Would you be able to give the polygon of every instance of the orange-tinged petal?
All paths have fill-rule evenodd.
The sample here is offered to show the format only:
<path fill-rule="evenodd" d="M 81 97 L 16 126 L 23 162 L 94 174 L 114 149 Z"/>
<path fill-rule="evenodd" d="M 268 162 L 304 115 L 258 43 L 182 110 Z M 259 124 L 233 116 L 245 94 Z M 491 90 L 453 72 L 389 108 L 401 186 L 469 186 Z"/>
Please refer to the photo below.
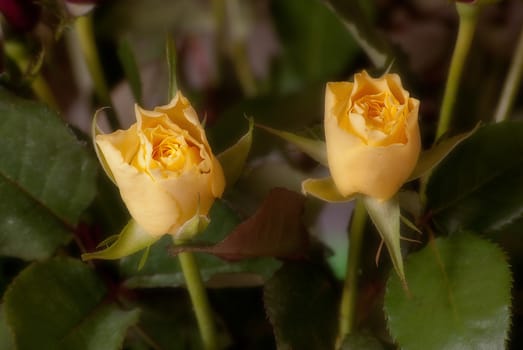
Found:
<path fill-rule="evenodd" d="M 215 199 L 222 195 L 225 185 L 223 171 L 208 143 L 205 132 L 188 100 L 179 91 L 168 105 L 157 107 L 152 111 L 135 106 L 135 110 L 137 122 L 127 130 L 119 130 L 111 134 L 97 136 L 96 141 L 113 175 L 123 200 L 131 215 L 140 226 L 153 237 L 168 234 L 176 235 L 178 231 L 185 223 L 196 215 L 207 215 Z"/>
<path fill-rule="evenodd" d="M 421 149 L 421 145 L 418 121 L 419 101 L 409 97 L 409 93 L 403 89 L 399 76 L 395 74 L 387 74 L 381 78 L 373 79 L 365 71 L 355 75 L 354 83 L 328 83 L 326 89 L 324 122 L 328 162 L 333 180 L 340 193 L 344 196 L 360 193 L 384 200 L 391 198 L 408 178 L 415 166 Z"/>

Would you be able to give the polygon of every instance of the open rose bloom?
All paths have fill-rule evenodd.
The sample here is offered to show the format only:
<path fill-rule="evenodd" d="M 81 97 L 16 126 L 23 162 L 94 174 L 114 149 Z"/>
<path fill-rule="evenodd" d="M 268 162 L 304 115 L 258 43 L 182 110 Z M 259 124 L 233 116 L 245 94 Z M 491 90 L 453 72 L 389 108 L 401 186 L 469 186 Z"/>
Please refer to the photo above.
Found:
<path fill-rule="evenodd" d="M 96 136 L 96 142 L 132 217 L 146 232 L 153 236 L 159 236 L 167 233 L 176 235 L 182 225 L 196 215 L 207 215 L 216 197 L 220 197 L 224 189 L 225 183 L 223 172 L 209 145 L 203 128 L 199 121 L 196 113 L 186 98 L 179 91 L 168 105 L 156 107 L 152 112 L 135 106 L 136 123 L 126 130 L 119 130 L 114 133 Z"/>
<path fill-rule="evenodd" d="M 412 172 L 417 162 L 421 147 L 418 119 L 419 101 L 410 97 L 408 92 L 403 89 L 399 76 L 395 74 L 385 74 L 382 78 L 373 79 L 364 71 L 355 75 L 354 82 L 332 82 L 327 84 L 325 107 L 325 131 L 328 163 L 333 180 L 340 193 L 345 196 L 360 193 L 386 201 L 396 193 Z"/>

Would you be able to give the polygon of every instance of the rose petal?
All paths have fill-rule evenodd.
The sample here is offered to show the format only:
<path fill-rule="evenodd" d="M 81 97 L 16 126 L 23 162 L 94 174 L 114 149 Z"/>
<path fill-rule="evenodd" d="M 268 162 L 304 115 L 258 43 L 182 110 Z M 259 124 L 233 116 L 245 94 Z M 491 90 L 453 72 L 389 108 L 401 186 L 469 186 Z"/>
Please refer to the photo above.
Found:
<path fill-rule="evenodd" d="M 180 215 L 180 211 L 177 201 L 173 200 L 172 196 L 163 189 L 159 183 L 152 180 L 148 174 L 139 171 L 123 159 L 121 151 L 112 143 L 110 138 L 98 138 L 97 143 L 102 151 L 113 174 L 123 200 L 127 207 L 131 215 L 138 223 L 142 227 L 150 234 L 154 236 L 162 235 L 168 232 L 173 222 L 177 221 Z"/>

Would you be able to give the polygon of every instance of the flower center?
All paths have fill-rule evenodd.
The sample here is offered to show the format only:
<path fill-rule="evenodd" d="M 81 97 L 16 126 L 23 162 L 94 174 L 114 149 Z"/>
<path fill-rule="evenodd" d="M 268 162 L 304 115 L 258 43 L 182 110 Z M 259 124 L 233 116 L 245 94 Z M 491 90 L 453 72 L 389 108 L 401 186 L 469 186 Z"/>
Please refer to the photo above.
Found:
<path fill-rule="evenodd" d="M 187 165 L 196 165 L 203 161 L 203 159 L 200 155 L 200 150 L 196 145 L 192 144 L 184 134 L 187 132 L 176 133 L 171 130 L 166 130 L 159 125 L 151 134 L 150 142 L 152 143 L 152 159 L 164 168 L 164 169 L 174 171 L 181 170 Z"/>
<path fill-rule="evenodd" d="M 187 131 L 181 129 L 175 130 L 166 128 L 162 125 L 158 125 L 152 128 L 143 129 L 143 144 L 133 163 L 140 168 L 149 172 L 158 169 L 163 177 L 169 176 L 167 172 L 181 172 L 188 168 L 195 167 L 201 172 L 204 173 L 209 171 L 208 166 L 201 154 L 201 148 L 193 138 L 189 135 Z"/>
<path fill-rule="evenodd" d="M 359 137 L 366 143 L 371 145 L 378 146 L 382 144 L 390 137 L 395 135 L 399 127 L 403 126 L 406 119 L 406 108 L 388 91 L 370 95 L 366 95 L 355 101 L 348 111 L 349 129 Z M 406 136 L 398 138 L 397 142 L 406 143 Z"/>

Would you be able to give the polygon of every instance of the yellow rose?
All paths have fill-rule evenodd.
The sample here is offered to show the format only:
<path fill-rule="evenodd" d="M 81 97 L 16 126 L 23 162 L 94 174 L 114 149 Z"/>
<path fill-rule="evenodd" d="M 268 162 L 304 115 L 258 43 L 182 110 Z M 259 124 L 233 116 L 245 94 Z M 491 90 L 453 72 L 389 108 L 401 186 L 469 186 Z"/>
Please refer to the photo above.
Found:
<path fill-rule="evenodd" d="M 96 142 L 109 168 L 120 191 L 121 196 L 131 215 L 140 226 L 151 235 L 158 236 L 168 233 L 175 235 L 181 226 L 196 214 L 206 215 L 216 198 L 221 196 L 225 185 L 224 175 L 220 164 L 214 156 L 206 138 L 205 132 L 194 109 L 179 91 L 168 105 L 156 107 L 152 112 L 135 106 L 136 123 L 126 130 L 119 130 L 114 133 L 96 136 Z"/>
<path fill-rule="evenodd" d="M 364 71 L 354 76 L 354 82 L 332 82 L 327 84 L 324 121 L 328 163 L 333 180 L 340 193 L 345 196 L 356 193 L 360 193 L 383 200 L 389 199 L 396 193 L 412 172 L 417 162 L 421 147 L 418 119 L 419 101 L 410 97 L 408 92 L 403 89 L 399 76 L 395 74 L 387 74 L 380 78 L 374 79 Z"/>

